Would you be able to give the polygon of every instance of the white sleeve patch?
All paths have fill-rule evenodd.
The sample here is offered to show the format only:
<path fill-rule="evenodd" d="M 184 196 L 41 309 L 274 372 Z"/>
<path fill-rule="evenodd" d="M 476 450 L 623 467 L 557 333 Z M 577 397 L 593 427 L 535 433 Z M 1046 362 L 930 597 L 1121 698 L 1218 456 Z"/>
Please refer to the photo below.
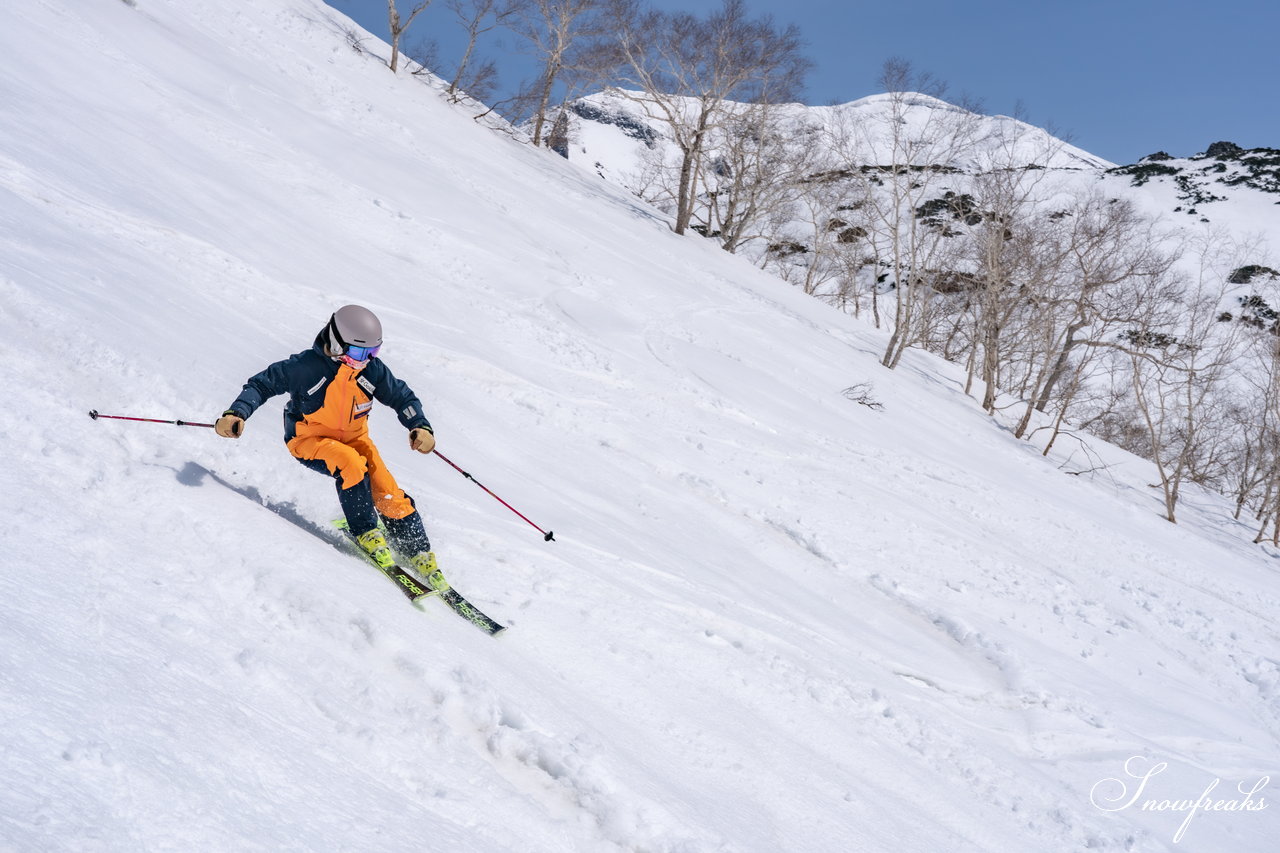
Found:
<path fill-rule="evenodd" d="M 411 419 L 417 414 L 415 406 L 409 406 L 402 411 L 403 416 L 407 419 Z"/>
<path fill-rule="evenodd" d="M 308 389 L 307 394 L 309 395 L 313 394 L 319 390 L 323 386 L 327 380 L 322 377 L 312 388 Z"/>

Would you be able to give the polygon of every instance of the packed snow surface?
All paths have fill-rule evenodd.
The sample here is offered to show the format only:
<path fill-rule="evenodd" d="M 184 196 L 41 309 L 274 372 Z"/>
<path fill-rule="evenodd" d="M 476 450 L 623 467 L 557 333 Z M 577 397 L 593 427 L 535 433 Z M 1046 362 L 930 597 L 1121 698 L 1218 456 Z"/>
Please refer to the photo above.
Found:
<path fill-rule="evenodd" d="M 387 71 L 376 38 L 353 50 L 345 17 L 314 0 L 196 3 L 180 0 L 34 0 L 0 10 L 0 332 L 7 352 L 0 692 L 0 848 L 10 850 L 1271 851 L 1280 829 L 1273 777 L 1280 777 L 1280 565 L 1212 496 L 1192 494 L 1178 527 L 1162 521 L 1147 463 L 1096 443 L 1047 459 L 982 414 L 951 366 L 917 353 L 892 374 L 876 364 L 884 337 L 697 238 L 674 236 L 660 213 L 545 151 L 532 150 L 444 101 L 429 81 Z M 236 442 L 205 429 L 89 419 L 85 412 L 212 422 L 255 370 L 306 347 L 333 309 L 354 301 L 383 318 L 386 362 L 424 399 L 443 452 L 555 536 L 551 543 L 439 460 L 412 453 L 391 411 L 374 411 L 372 433 L 424 515 L 443 568 L 461 591 L 511 629 L 492 640 L 433 601 L 416 611 L 386 579 L 334 546 L 332 485 L 297 464 L 282 447 L 278 400 L 267 403 Z M 864 381 L 881 412 L 841 394 Z"/>

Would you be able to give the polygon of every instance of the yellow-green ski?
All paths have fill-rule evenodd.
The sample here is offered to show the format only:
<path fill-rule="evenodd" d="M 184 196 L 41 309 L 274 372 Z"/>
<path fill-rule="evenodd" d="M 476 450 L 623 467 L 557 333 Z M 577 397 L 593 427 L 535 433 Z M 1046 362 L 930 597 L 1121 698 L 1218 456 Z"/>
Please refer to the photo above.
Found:
<path fill-rule="evenodd" d="M 360 556 L 391 579 L 414 604 L 423 599 L 435 595 L 457 614 L 490 635 L 496 635 L 505 630 L 504 626 L 490 618 L 455 590 L 433 562 L 425 580 L 418 579 L 415 575 L 398 565 L 387 567 L 380 566 L 356 542 L 349 529 L 345 519 L 337 519 L 333 523 L 353 545 Z"/>

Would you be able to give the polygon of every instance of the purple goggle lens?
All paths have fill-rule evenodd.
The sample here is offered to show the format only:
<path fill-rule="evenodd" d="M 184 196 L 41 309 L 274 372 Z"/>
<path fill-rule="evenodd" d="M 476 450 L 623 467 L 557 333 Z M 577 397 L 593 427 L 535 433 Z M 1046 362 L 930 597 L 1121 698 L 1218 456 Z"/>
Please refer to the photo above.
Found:
<path fill-rule="evenodd" d="M 344 355 L 353 361 L 360 362 L 365 362 L 375 357 L 380 349 L 380 345 L 366 347 L 351 345 L 346 348 Z"/>

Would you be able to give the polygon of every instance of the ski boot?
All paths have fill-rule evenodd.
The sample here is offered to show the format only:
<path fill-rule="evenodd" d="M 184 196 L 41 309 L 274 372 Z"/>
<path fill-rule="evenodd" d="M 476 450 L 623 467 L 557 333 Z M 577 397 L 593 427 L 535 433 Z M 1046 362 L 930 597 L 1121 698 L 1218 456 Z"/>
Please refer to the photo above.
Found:
<path fill-rule="evenodd" d="M 355 538 L 358 545 L 366 552 L 379 568 L 385 569 L 393 569 L 396 565 L 395 560 L 384 533 L 380 528 L 374 528 Z"/>
<path fill-rule="evenodd" d="M 450 589 L 450 585 L 439 570 L 434 553 L 430 551 L 422 551 L 410 558 L 410 565 L 435 592 L 443 592 Z"/>

